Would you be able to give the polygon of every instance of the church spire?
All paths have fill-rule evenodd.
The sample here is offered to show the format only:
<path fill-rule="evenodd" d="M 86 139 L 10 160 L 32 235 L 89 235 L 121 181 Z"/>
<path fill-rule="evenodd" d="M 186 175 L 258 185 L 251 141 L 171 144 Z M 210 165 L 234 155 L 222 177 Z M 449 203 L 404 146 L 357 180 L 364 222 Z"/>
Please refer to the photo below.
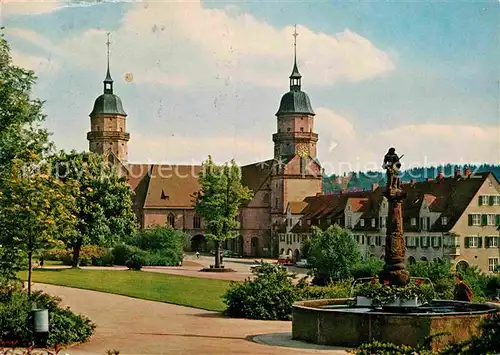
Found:
<path fill-rule="evenodd" d="M 107 43 L 106 41 L 107 49 L 107 72 L 106 77 L 104 81 L 104 94 L 113 94 L 113 81 L 110 74 L 110 67 L 109 63 L 110 53 L 110 45 L 111 43 L 109 39 L 110 34 L 108 31 L 107 36 Z"/>
<path fill-rule="evenodd" d="M 294 39 L 294 64 L 292 73 L 289 78 L 290 80 L 290 90 L 296 91 L 300 91 L 301 87 L 301 77 L 302 77 L 298 69 L 297 62 L 297 57 L 296 48 L 297 44 L 296 42 L 298 34 L 297 31 L 297 25 L 294 25 L 294 31 L 293 35 Z"/>

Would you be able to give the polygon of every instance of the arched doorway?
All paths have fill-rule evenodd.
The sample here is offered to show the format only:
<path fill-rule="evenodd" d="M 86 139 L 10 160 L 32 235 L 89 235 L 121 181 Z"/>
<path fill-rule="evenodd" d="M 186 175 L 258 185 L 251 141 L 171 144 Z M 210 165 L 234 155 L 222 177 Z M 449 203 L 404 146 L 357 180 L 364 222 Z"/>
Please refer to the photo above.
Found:
<path fill-rule="evenodd" d="M 466 270 L 469 266 L 468 262 L 464 260 L 460 260 L 456 265 L 456 271 L 461 271 Z"/>
<path fill-rule="evenodd" d="M 193 236 L 191 239 L 191 251 L 196 252 L 196 251 L 201 252 L 206 252 L 207 250 L 207 240 L 205 236 L 200 234 Z"/>
<path fill-rule="evenodd" d="M 416 263 L 416 261 L 415 257 L 411 256 L 409 256 L 407 260 L 407 263 L 410 265 L 412 265 Z"/>
<path fill-rule="evenodd" d="M 294 256 L 293 260 L 295 263 L 300 260 L 300 252 L 297 248 L 294 252 Z"/>
<path fill-rule="evenodd" d="M 292 249 L 288 249 L 287 252 L 287 254 L 286 254 L 290 259 L 293 258 L 293 253 Z"/>
<path fill-rule="evenodd" d="M 252 237 L 251 240 L 251 255 L 254 256 L 258 257 L 259 255 L 259 239 L 256 237 Z"/>
<path fill-rule="evenodd" d="M 279 255 L 280 256 L 284 254 L 285 249 L 283 248 L 281 248 Z"/>

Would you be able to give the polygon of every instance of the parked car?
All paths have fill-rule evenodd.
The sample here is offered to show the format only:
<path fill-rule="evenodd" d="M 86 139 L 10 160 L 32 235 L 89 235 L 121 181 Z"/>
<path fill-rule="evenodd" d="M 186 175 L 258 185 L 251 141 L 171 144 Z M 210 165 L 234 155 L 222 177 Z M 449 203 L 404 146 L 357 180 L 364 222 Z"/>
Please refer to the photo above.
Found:
<path fill-rule="evenodd" d="M 287 265 L 291 265 L 292 263 L 292 257 L 288 255 L 280 255 L 277 262 L 279 264 Z"/>
<path fill-rule="evenodd" d="M 298 261 L 297 260 L 296 265 L 298 267 L 304 267 L 304 268 L 308 266 L 307 259 L 302 259 Z"/>

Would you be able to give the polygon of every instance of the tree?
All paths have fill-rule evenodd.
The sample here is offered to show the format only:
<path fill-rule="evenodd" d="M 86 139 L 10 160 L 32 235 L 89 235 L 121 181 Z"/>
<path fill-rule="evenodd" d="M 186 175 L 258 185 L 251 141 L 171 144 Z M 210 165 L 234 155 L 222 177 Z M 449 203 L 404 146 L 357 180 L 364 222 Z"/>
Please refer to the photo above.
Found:
<path fill-rule="evenodd" d="M 124 238 L 135 233 L 136 223 L 135 216 L 132 209 L 132 191 L 124 178 L 119 176 L 116 170 L 109 166 L 101 156 L 88 152 L 79 153 L 75 151 L 68 153 L 62 151 L 51 157 L 51 164 L 54 174 L 63 182 L 77 184 L 78 192 L 73 195 L 75 199 L 75 211 L 77 218 L 75 232 L 64 236 L 63 240 L 73 252 L 73 267 L 78 267 L 81 247 L 90 244 L 102 246 L 112 246 Z"/>
<path fill-rule="evenodd" d="M 323 231 L 316 227 L 313 229 L 308 256 L 308 264 L 310 264 L 316 280 L 321 284 L 326 284 L 333 280 L 344 280 L 349 278 L 351 269 L 361 260 L 361 255 L 357 245 L 351 232 L 336 225 L 334 225 Z"/>
<path fill-rule="evenodd" d="M 50 195 L 51 190 L 56 196 L 60 192 L 51 179 L 35 169 L 30 176 L 30 180 L 22 180 L 21 171 L 32 169 L 41 163 L 51 151 L 53 144 L 48 140 L 49 134 L 41 125 L 45 119 L 42 109 L 43 104 L 40 100 L 32 98 L 32 88 L 36 80 L 34 72 L 20 68 L 12 63 L 9 46 L 0 27 L 0 190 L 3 194 L 0 209 L 0 215 L 5 224 L 2 224 L 2 242 L 3 246 L 0 251 L 1 274 L 3 278 L 8 280 L 14 278 L 22 263 L 21 259 L 26 252 L 25 247 L 34 244 L 22 238 L 35 235 L 28 229 L 46 228 L 43 223 L 52 220 L 48 210 L 41 206 L 45 196 L 50 206 L 54 202 Z M 28 210 L 19 215 L 12 215 L 21 206 L 25 206 Z M 21 218 L 35 219 L 36 223 L 33 227 Z M 47 229 L 43 234 L 43 238 L 51 236 Z M 40 187 L 41 191 L 36 191 L 30 184 Z M 59 226 L 57 217 L 52 227 Z M 7 224 L 13 228 L 7 229 Z"/>
<path fill-rule="evenodd" d="M 32 266 L 33 254 L 50 246 L 57 236 L 73 232 L 75 220 L 72 211 L 75 202 L 72 196 L 73 185 L 61 183 L 48 173 L 49 168 L 44 164 L 26 166 L 24 161 L 14 160 L 8 175 L 4 175 L 0 197 L 0 231 L 2 238 L 2 245 L 5 250 L 22 251 L 28 255 L 28 294 L 31 294 Z"/>
<path fill-rule="evenodd" d="M 240 225 L 236 218 L 240 207 L 244 201 L 252 199 L 252 192 L 245 186 L 241 183 L 241 169 L 235 164 L 234 160 L 221 166 L 217 166 L 209 155 L 207 161 L 203 162 L 201 171 L 198 179 L 201 187 L 196 200 L 195 212 L 206 222 L 207 237 L 215 241 L 216 245 L 215 264 L 215 268 L 219 268 L 221 263 L 221 242 L 238 236 Z"/>

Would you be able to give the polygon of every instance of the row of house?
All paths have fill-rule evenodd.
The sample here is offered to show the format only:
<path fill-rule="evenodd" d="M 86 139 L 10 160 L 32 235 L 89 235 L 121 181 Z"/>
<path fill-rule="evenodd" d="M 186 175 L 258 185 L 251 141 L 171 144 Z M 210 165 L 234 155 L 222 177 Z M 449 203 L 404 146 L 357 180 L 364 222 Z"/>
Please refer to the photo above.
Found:
<path fill-rule="evenodd" d="M 419 260 L 430 261 L 438 258 L 449 260 L 457 267 L 466 267 L 476 264 L 483 272 L 493 272 L 498 268 L 500 259 L 500 184 L 495 176 L 488 172 L 474 174 L 468 169 L 462 174 L 460 170 L 455 172 L 454 176 L 446 177 L 440 174 L 434 179 L 418 182 L 414 181 L 402 184 L 402 189 L 407 193 L 407 197 L 403 202 L 403 226 L 407 249 L 406 254 L 407 263 Z M 291 255 L 295 260 L 300 259 L 303 242 L 310 238 L 313 227 L 325 229 L 334 224 L 351 229 L 363 257 L 373 256 L 384 259 L 386 229 L 388 213 L 388 202 L 383 193 L 385 188 L 374 185 L 371 191 L 345 192 L 337 194 L 312 196 L 300 201 L 293 201 L 288 204 L 286 212 L 286 221 L 279 234 L 279 253 Z"/>

